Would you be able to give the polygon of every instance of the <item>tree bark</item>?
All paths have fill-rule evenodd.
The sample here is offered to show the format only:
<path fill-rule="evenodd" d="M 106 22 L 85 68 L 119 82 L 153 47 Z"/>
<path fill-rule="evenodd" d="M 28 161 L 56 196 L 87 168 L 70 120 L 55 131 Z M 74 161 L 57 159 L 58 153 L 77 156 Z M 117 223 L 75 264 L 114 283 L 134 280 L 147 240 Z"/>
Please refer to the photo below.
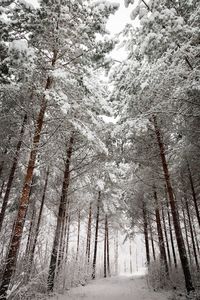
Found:
<path fill-rule="evenodd" d="M 94 251 L 93 262 L 93 266 L 92 279 L 95 279 L 96 275 L 96 267 L 97 253 L 98 237 L 99 222 L 100 206 L 101 192 L 99 191 L 98 195 L 97 206 L 96 223 L 95 236 Z"/>
<path fill-rule="evenodd" d="M 154 187 L 154 191 L 155 209 L 156 221 L 158 237 L 159 244 L 160 256 L 161 260 L 161 264 L 164 265 L 166 274 L 168 275 L 169 274 L 169 270 L 168 268 L 166 252 L 165 247 L 163 235 L 162 225 L 161 222 L 160 211 L 159 204 L 158 200 L 157 193 L 155 186 Z"/>
<path fill-rule="evenodd" d="M 8 202 L 11 189 L 18 163 L 20 151 L 22 143 L 22 141 L 25 129 L 25 126 L 27 122 L 27 114 L 25 114 L 21 128 L 20 134 L 15 153 L 13 160 L 13 161 L 9 176 L 5 192 L 3 199 L 3 203 L 1 208 L 0 217 L 0 233 L 1 231 L 3 222 L 5 215 L 6 210 Z"/>
<path fill-rule="evenodd" d="M 176 205 L 173 192 L 168 166 L 165 155 L 165 150 L 163 142 L 161 137 L 160 130 L 158 126 L 156 117 L 157 116 L 153 115 L 153 121 L 158 145 L 160 152 L 160 156 L 162 164 L 164 176 L 165 178 L 167 190 L 169 198 L 169 202 L 171 207 L 171 211 L 174 225 L 176 237 L 178 248 L 179 253 L 182 266 L 185 279 L 185 285 L 188 293 L 195 290 L 194 289 L 190 272 L 189 265 L 186 250 L 183 238 L 180 224 Z"/>
<path fill-rule="evenodd" d="M 57 258 L 59 242 L 59 239 L 63 222 L 65 217 L 66 208 L 67 200 L 67 195 L 70 179 L 70 166 L 72 153 L 72 149 L 74 142 L 74 135 L 73 132 L 70 138 L 69 145 L 67 152 L 67 156 L 65 164 L 65 168 L 63 182 L 61 195 L 58 213 L 56 228 L 54 238 L 49 269 L 48 280 L 48 291 L 53 291 L 54 285 L 55 274 L 57 262 Z"/>

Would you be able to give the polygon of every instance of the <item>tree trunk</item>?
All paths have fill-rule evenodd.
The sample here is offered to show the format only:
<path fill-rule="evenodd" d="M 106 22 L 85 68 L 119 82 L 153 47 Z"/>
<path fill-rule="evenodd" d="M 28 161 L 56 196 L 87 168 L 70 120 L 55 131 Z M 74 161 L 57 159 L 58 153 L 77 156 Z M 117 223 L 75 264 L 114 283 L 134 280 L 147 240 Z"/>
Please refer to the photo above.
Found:
<path fill-rule="evenodd" d="M 20 199 L 19 200 L 18 212 L 14 225 L 11 237 L 10 246 L 8 250 L 7 258 L 5 263 L 5 267 L 3 275 L 3 279 L 0 288 L 0 297 L 2 300 L 6 300 L 7 296 L 6 296 L 9 286 L 12 275 L 14 274 L 16 265 L 18 252 L 21 240 L 25 219 L 26 213 L 29 203 L 29 196 L 33 174 L 33 173 L 38 152 L 38 150 L 44 119 L 47 103 L 45 96 L 43 97 L 41 105 L 36 124 L 33 140 L 32 151 L 31 149 L 28 165 L 24 182 Z M 52 80 L 48 76 L 45 89 L 50 89 Z"/>
<path fill-rule="evenodd" d="M 156 261 L 155 250 L 154 242 L 153 237 L 152 226 L 150 221 L 149 219 L 149 223 L 150 235 L 152 250 L 152 252 L 154 261 Z"/>
<path fill-rule="evenodd" d="M 167 211 L 168 220 L 169 230 L 170 236 L 171 246 L 173 255 L 174 265 L 176 269 L 177 267 L 177 261 L 175 248 L 174 243 L 173 235 L 172 231 L 171 218 L 170 220 L 169 205 L 168 200 L 166 197 Z M 167 198 L 167 194 L 166 192 L 166 196 Z"/>
<path fill-rule="evenodd" d="M 188 293 L 195 290 L 194 289 L 190 272 L 189 265 L 186 250 L 183 238 L 180 224 L 177 210 L 171 183 L 170 176 L 166 159 L 164 145 L 161 137 L 160 130 L 158 126 L 156 117 L 157 116 L 153 115 L 153 119 L 155 131 L 156 136 L 158 145 L 160 152 L 160 154 L 163 170 L 166 183 L 167 190 L 169 198 L 169 202 L 171 207 L 171 211 L 174 225 L 176 237 L 178 248 L 179 253 L 182 266 L 185 279 L 185 285 Z"/>
<path fill-rule="evenodd" d="M 166 243 L 167 252 L 168 256 L 168 259 L 170 267 L 171 267 L 171 255 L 169 247 L 169 243 L 168 239 L 167 230 L 165 219 L 165 216 L 163 206 L 162 207 L 162 218 L 164 231 Z"/>
<path fill-rule="evenodd" d="M 199 269 L 199 263 L 198 261 L 196 248 L 195 243 L 194 235 L 192 225 L 190 213 L 188 202 L 186 195 L 185 193 L 184 195 L 185 205 L 188 219 L 190 232 L 192 243 L 194 256 L 197 269 L 198 271 Z"/>
<path fill-rule="evenodd" d="M 92 216 L 92 205 L 90 202 L 89 213 L 88 220 L 87 235 L 86 253 L 86 258 L 89 265 L 90 259 L 90 255 L 91 239 L 91 232 Z"/>
<path fill-rule="evenodd" d="M 96 267 L 97 253 L 98 237 L 99 222 L 99 218 L 100 204 L 101 192 L 99 191 L 98 195 L 97 206 L 96 223 L 95 236 L 94 251 L 93 262 L 93 266 L 92 279 L 95 279 L 96 273 Z"/>
<path fill-rule="evenodd" d="M 198 223 L 200 227 L 200 215 L 198 207 L 196 194 L 193 181 L 191 170 L 189 164 L 189 163 L 187 160 L 187 164 L 189 179 L 191 187 L 192 195 L 195 209 Z"/>
<path fill-rule="evenodd" d="M 107 248 L 106 246 L 107 252 L 107 274 L 110 278 L 110 256 L 109 241 L 109 231 L 108 222 L 108 218 L 106 214 L 106 232 L 107 246 L 106 244 Z"/>
<path fill-rule="evenodd" d="M 199 254 L 200 254 L 199 242 L 198 241 L 197 234 L 194 223 L 193 224 L 193 220 L 192 219 L 193 226 L 193 230 L 196 244 L 197 249 Z"/>
<path fill-rule="evenodd" d="M 143 219 L 144 235 L 145 241 L 146 257 L 147 265 L 151 264 L 150 263 L 150 255 L 149 246 L 148 231 L 148 224 L 147 220 L 146 207 L 144 200 L 142 200 L 142 207 Z"/>
<path fill-rule="evenodd" d="M 41 201 L 39 213 L 37 223 L 35 233 L 33 241 L 33 244 L 30 251 L 30 255 L 28 267 L 28 279 L 30 278 L 34 256 L 36 246 L 39 233 L 40 226 L 41 220 L 44 204 L 46 193 L 48 181 L 49 173 L 49 167 L 47 170 L 45 182 L 42 196 L 42 200 Z"/>
<path fill-rule="evenodd" d="M 106 254 L 107 250 L 106 252 L 107 246 L 107 234 L 106 230 L 107 232 L 106 223 L 106 216 L 105 218 L 105 223 L 104 238 L 104 278 L 108 277 L 107 276 L 107 252 Z"/>
<path fill-rule="evenodd" d="M 27 114 L 25 114 L 21 128 L 20 134 L 15 153 L 13 160 L 13 161 L 9 176 L 5 192 L 3 199 L 3 203 L 1 208 L 0 217 L 0 233 L 1 231 L 3 222 L 5 215 L 6 210 L 8 202 L 11 189 L 14 178 L 15 172 L 17 168 L 19 157 L 23 137 L 25 129 L 25 126 L 27 122 Z"/>
<path fill-rule="evenodd" d="M 165 267 L 165 271 L 168 276 L 169 273 L 167 261 L 167 258 L 166 253 L 164 241 L 162 227 L 160 213 L 159 204 L 158 200 L 157 193 L 155 186 L 154 187 L 154 191 L 155 209 L 156 221 L 158 237 L 159 244 L 160 256 L 161 260 L 161 264 Z"/>
<path fill-rule="evenodd" d="M 33 229 L 35 224 L 35 219 L 36 213 L 35 202 L 32 208 L 32 212 L 31 219 L 30 223 L 28 236 L 26 245 L 25 256 L 25 262 L 26 264 L 28 263 L 29 253 L 30 255 L 31 242 L 33 233 Z"/>
<path fill-rule="evenodd" d="M 80 223 L 81 217 L 80 213 L 81 213 L 79 208 L 78 213 L 78 223 L 77 238 L 77 245 L 76 249 L 77 247 L 76 252 L 76 260 L 78 260 L 79 251 L 80 237 Z"/>
<path fill-rule="evenodd" d="M 192 264 L 192 259 L 189 240 L 188 234 L 187 225 L 186 219 L 185 212 L 182 200 L 181 201 L 182 206 L 183 222 L 185 230 L 186 243 L 188 251 L 188 253 L 191 266 Z"/>
<path fill-rule="evenodd" d="M 64 222 L 67 200 L 67 195 L 70 179 L 70 165 L 72 153 L 72 149 L 74 141 L 74 135 L 72 134 L 70 138 L 69 145 L 67 152 L 67 156 L 66 160 L 65 167 L 63 182 L 61 195 L 58 214 L 56 228 L 53 244 L 49 269 L 48 280 L 48 291 L 53 291 L 54 285 L 55 274 L 57 262 L 57 258 L 59 242 L 59 239 L 61 231 L 62 225 Z"/>

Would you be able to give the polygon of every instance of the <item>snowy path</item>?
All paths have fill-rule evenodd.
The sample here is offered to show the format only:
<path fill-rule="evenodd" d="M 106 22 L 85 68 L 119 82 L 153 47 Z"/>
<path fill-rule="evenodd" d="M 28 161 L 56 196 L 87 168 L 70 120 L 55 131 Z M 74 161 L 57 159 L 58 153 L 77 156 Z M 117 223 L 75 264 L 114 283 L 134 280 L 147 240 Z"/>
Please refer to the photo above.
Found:
<path fill-rule="evenodd" d="M 147 285 L 146 281 L 144 277 L 135 277 L 122 276 L 118 277 L 114 277 L 109 279 L 103 279 L 94 281 L 87 285 L 88 286 L 74 288 L 64 295 L 54 298 L 54 300 L 167 300 L 168 298 L 166 293 L 155 292 L 149 289 Z"/>

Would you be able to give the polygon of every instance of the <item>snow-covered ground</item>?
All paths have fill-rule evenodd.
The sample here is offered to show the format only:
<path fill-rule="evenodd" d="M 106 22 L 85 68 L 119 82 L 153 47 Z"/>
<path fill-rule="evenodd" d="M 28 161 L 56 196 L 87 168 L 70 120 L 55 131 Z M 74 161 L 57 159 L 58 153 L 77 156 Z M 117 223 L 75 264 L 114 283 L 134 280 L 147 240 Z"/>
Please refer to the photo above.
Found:
<path fill-rule="evenodd" d="M 112 277 L 114 278 L 96 280 L 92 282 L 86 286 L 77 287 L 72 289 L 64 295 L 59 295 L 53 298 L 48 299 L 51 300 L 167 300 L 169 296 L 165 293 L 155 292 L 148 288 L 146 280 L 144 276 L 121 276 L 117 277 Z"/>

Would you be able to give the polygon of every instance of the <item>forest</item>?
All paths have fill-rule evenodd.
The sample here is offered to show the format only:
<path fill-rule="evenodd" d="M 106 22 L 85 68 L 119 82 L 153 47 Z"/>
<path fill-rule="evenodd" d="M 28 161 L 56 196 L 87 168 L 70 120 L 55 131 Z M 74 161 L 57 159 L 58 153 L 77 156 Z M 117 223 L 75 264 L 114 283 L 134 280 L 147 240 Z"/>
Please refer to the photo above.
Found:
<path fill-rule="evenodd" d="M 103 0 L 11 0 L 1 0 L 0 7 L 0 300 L 84 299 L 171 300 L 200 299 L 200 164 L 198 160 L 200 144 L 200 0 L 128 0 L 116 2 Z M 96 298 L 82 296 L 51 298 L 69 291 L 92 286 L 95 291 L 104 279 L 105 289 L 109 292 L 109 284 L 115 280 L 122 290 L 125 282 L 134 290 L 136 280 L 146 280 L 148 284 L 147 296 L 142 297 L 138 286 L 138 295 L 102 297 L 104 285 Z M 123 264 L 120 252 L 121 244 L 127 244 L 127 265 L 131 260 L 129 270 L 132 274 L 138 235 L 142 237 L 142 250 L 138 250 L 137 256 L 145 255 L 146 279 L 119 279 Z M 107 23 L 122 6 L 132 10 L 127 24 L 120 33 L 112 35 L 107 28 Z M 126 57 L 120 60 L 113 58 L 112 52 L 122 48 Z M 160 295 L 169 291 L 170 296 Z"/>

